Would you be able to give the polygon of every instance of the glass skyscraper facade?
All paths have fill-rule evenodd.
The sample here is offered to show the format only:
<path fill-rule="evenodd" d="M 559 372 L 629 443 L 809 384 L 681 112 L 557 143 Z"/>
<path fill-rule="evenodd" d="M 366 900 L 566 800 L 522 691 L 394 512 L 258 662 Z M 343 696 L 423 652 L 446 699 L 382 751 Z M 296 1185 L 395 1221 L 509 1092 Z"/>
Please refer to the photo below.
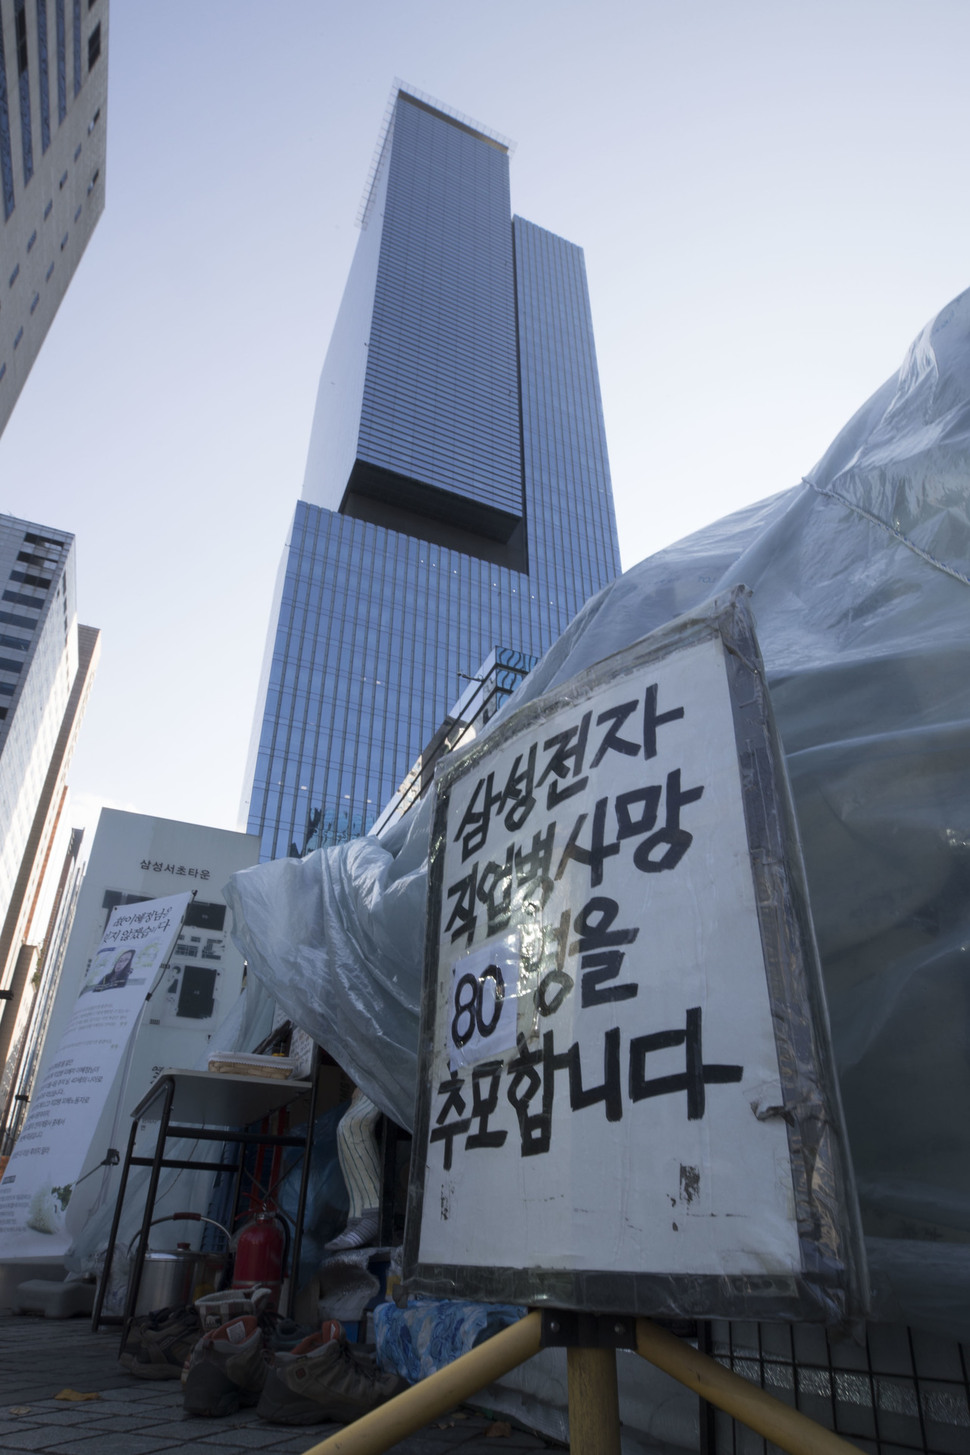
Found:
<path fill-rule="evenodd" d="M 302 853 L 367 831 L 490 651 L 499 646 L 538 657 L 590 596 L 619 572 L 619 555 L 582 249 L 518 217 L 510 217 L 508 147 L 499 137 L 403 89 L 395 95 L 362 215 L 362 231 L 321 378 L 303 491 L 284 556 L 267 652 L 250 768 L 249 831 L 261 835 L 263 859 Z"/>

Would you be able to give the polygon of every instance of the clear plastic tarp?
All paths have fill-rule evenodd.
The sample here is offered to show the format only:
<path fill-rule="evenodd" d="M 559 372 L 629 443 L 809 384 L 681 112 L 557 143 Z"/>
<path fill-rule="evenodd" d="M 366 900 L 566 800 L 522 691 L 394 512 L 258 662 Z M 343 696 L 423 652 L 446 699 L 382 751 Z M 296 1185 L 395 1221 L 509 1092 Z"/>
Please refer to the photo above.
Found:
<path fill-rule="evenodd" d="M 970 1061 L 965 1050 L 970 937 L 970 294 L 965 292 L 925 327 L 894 376 L 863 406 L 800 485 L 712 525 L 633 567 L 586 606 L 511 700 L 518 707 L 672 619 L 741 583 L 748 586 L 795 803 L 854 1166 L 874 1278 L 877 1312 L 970 1339 Z M 237 873 L 228 889 L 238 940 L 254 970 L 293 1018 L 325 1046 L 387 1113 L 410 1126 L 415 1088 L 430 815 L 427 802 L 384 839 L 355 841 L 297 860 L 280 861 Z"/>

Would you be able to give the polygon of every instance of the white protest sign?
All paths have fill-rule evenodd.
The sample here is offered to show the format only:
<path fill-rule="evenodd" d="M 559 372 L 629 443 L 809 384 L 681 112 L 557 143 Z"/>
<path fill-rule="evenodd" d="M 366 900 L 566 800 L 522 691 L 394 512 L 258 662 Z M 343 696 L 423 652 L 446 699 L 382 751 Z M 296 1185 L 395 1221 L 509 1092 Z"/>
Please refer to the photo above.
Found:
<path fill-rule="evenodd" d="M 57 1053 L 38 1089 L 0 1185 L 0 1243 L 6 1255 L 51 1255 L 67 1251 L 71 1238 L 64 1225 L 65 1214 L 89 1146 L 91 1130 L 97 1124 L 143 1004 L 171 950 L 192 894 L 185 893 L 115 908 L 88 971 Z"/>
<path fill-rule="evenodd" d="M 668 1301 L 673 1279 L 695 1311 L 713 1289 L 761 1282 L 768 1303 L 802 1298 L 807 1192 L 803 1168 L 793 1162 L 790 1107 L 800 1088 L 783 1082 L 778 1031 L 780 981 L 772 989 L 761 920 L 790 922 L 776 804 L 771 804 L 765 722 L 745 744 L 760 762 L 758 782 L 743 779 L 731 677 L 740 670 L 711 625 L 654 654 L 642 643 L 510 718 L 508 724 L 439 775 L 417 1142 L 422 1163 L 412 1183 L 406 1271 L 417 1291 L 528 1300 L 632 1311 Z M 769 915 L 752 865 L 771 849 L 778 901 Z M 812 1024 L 804 996 L 791 1011 L 800 1029 Z M 787 946 L 788 959 L 813 953 L 809 930 L 806 945 Z"/>

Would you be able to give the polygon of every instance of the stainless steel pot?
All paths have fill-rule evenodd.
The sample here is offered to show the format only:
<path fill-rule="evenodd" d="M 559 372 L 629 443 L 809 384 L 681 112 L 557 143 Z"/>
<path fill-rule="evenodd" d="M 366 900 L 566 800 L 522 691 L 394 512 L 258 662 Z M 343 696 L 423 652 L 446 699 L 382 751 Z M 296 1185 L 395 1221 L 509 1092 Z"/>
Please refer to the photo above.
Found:
<path fill-rule="evenodd" d="M 215 1290 L 227 1264 L 228 1252 L 216 1253 L 193 1250 L 185 1243 L 172 1250 L 146 1250 L 134 1313 L 138 1316 L 159 1309 L 192 1302 L 198 1297 Z M 175 1214 L 155 1222 L 183 1219 L 212 1223 L 225 1234 L 228 1242 L 230 1235 L 220 1223 L 197 1214 Z M 137 1254 L 136 1245 L 141 1231 L 129 1243 L 128 1254 L 129 1279 L 134 1271 Z"/>

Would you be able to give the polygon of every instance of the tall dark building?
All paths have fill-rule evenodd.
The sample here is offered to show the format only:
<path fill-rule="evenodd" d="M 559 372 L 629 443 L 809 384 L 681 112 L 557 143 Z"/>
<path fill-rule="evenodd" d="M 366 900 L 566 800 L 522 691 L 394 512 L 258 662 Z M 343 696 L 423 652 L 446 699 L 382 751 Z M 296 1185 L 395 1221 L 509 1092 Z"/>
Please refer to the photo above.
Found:
<path fill-rule="evenodd" d="M 261 835 L 263 859 L 296 854 L 366 832 L 442 722 L 468 676 L 499 646 L 537 657 L 552 643 L 583 603 L 619 570 L 618 546 L 582 249 L 518 217 L 510 218 L 508 145 L 499 137 L 410 91 L 395 91 L 361 217 L 361 235 L 323 369 L 306 469 L 275 601 L 250 768 L 249 831 Z"/>

